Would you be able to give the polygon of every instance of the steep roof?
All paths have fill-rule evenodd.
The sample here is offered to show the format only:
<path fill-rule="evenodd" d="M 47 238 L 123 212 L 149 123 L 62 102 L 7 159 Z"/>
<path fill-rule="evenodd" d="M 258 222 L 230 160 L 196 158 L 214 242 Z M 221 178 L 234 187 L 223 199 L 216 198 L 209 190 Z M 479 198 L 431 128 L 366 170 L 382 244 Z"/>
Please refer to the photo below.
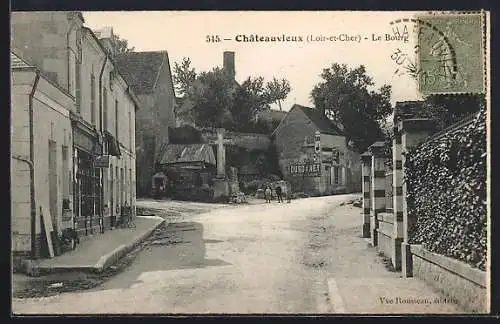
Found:
<path fill-rule="evenodd" d="M 208 144 L 169 144 L 166 149 L 160 161 L 160 164 L 187 163 L 185 162 L 203 162 L 214 165 L 216 164 L 215 160 L 215 156 L 212 147 Z"/>
<path fill-rule="evenodd" d="M 134 90 L 135 94 L 147 94 L 152 92 L 156 84 L 163 65 L 165 64 L 169 65 L 168 59 L 168 53 L 165 51 L 150 51 L 148 52 L 133 52 L 116 55 L 113 60 L 120 73 L 126 81 Z"/>
<path fill-rule="evenodd" d="M 290 110 L 298 109 L 302 111 L 311 121 L 321 133 L 325 133 L 326 134 L 344 136 L 342 130 L 323 114 L 319 110 L 312 108 L 307 107 L 296 104 L 294 104 Z"/>

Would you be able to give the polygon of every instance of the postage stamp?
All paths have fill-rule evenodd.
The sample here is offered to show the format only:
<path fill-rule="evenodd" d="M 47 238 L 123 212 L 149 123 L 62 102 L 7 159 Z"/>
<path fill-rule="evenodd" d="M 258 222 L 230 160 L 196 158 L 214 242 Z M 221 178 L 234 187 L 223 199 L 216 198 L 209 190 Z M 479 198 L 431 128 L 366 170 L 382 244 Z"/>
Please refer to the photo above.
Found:
<path fill-rule="evenodd" d="M 490 311 L 490 231 L 489 127 L 490 97 L 485 77 L 489 75 L 488 31 L 489 13 L 398 11 L 49 11 L 37 10 L 17 11 L 12 1 L 10 52 L 11 82 L 10 184 L 11 194 L 12 309 L 14 314 L 311 314 L 482 314 Z"/>
<path fill-rule="evenodd" d="M 418 61 L 421 72 L 419 79 L 419 89 L 423 94 L 438 93 L 484 93 L 485 89 L 485 26 L 483 13 L 446 13 L 417 16 L 418 32 Z"/>

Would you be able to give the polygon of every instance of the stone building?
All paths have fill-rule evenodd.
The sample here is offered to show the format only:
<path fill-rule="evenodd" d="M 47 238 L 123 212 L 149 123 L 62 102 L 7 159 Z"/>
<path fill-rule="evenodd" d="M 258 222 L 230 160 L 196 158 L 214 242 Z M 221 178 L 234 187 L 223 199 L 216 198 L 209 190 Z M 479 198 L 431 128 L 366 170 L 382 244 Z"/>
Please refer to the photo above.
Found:
<path fill-rule="evenodd" d="M 152 51 L 150 52 L 133 52 L 116 55 L 115 59 L 118 69 L 139 99 L 141 107 L 136 116 L 136 134 L 135 138 L 137 147 L 137 187 L 138 195 L 143 196 L 149 195 L 152 187 L 152 177 L 157 168 L 157 164 L 169 142 L 169 129 L 176 127 L 175 114 L 176 99 L 173 84 L 168 53 L 164 51 Z"/>
<path fill-rule="evenodd" d="M 330 194 L 348 191 L 348 175 L 351 171 L 346 160 L 347 150 L 346 139 L 341 129 L 337 126 L 318 110 L 295 104 L 286 115 L 273 133 L 272 138 L 276 146 L 278 162 L 285 180 L 290 182 L 293 192 L 301 191 L 310 194 Z"/>
<path fill-rule="evenodd" d="M 135 211 L 135 113 L 139 106 L 135 96 L 125 81 L 116 70 L 109 52 L 91 30 L 83 26 L 84 20 L 80 12 L 13 12 L 11 18 L 11 47 L 18 49 L 18 55 L 29 65 L 36 67 L 44 78 L 68 96 L 71 104 L 64 104 L 70 124 L 66 124 L 66 119 L 53 119 L 50 131 L 46 128 L 51 122 L 46 120 L 52 115 L 46 113 L 39 119 L 44 121 L 45 128 L 40 130 L 42 140 L 49 135 L 55 141 L 34 160 L 35 172 L 39 167 L 41 176 L 45 174 L 45 178 L 40 179 L 35 175 L 35 189 L 53 176 L 54 189 L 49 208 L 54 219 L 55 228 L 59 233 L 62 228 L 74 228 L 82 239 L 101 232 L 113 225 L 123 206 L 128 205 Z M 30 195 L 37 214 L 45 201 L 35 193 Z M 66 188 L 63 181 L 70 174 L 71 184 Z M 33 143 L 34 138 L 25 137 L 21 140 Z M 11 111 L 19 110 L 13 100 Z M 45 95 L 56 96 L 55 89 Z M 67 155 L 67 160 L 54 158 Z M 43 164 L 47 158 L 51 165 Z M 41 143 L 41 148 L 47 147 Z"/>
<path fill-rule="evenodd" d="M 11 53 L 11 131 L 10 136 L 11 160 L 11 227 L 12 251 L 15 256 L 26 256 L 39 257 L 42 243 L 41 208 L 46 216 L 49 211 L 54 230 L 59 231 L 73 225 L 67 218 L 63 218 L 66 202 L 72 204 L 72 172 L 73 168 L 72 151 L 72 138 L 70 112 L 74 110 L 74 98 L 67 91 L 49 78 L 36 67 L 21 59 L 18 55 Z"/>

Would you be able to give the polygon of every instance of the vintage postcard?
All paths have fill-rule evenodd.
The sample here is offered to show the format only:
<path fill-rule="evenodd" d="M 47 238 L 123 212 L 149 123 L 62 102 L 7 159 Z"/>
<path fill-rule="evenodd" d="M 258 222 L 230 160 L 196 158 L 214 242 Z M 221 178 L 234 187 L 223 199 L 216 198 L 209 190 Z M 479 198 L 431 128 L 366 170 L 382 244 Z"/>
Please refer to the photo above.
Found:
<path fill-rule="evenodd" d="M 490 145 L 490 12 L 480 11 L 69 11 L 11 12 L 11 165 L 12 311 L 14 315 L 39 314 L 295 314 L 310 315 L 375 314 L 485 314 L 490 312 Z"/>

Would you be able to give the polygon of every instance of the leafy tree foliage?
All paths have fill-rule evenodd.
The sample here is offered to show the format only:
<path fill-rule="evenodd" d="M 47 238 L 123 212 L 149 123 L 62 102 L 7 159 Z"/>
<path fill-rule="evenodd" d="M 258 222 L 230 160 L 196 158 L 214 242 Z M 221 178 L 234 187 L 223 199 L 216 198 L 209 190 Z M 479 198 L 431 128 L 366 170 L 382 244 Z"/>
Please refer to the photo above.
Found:
<path fill-rule="evenodd" d="M 251 131 L 253 129 L 258 129 L 260 133 L 266 125 L 256 122 L 257 113 L 270 108 L 271 103 L 276 102 L 281 106 L 281 100 L 285 99 L 291 89 L 288 81 L 284 79 L 279 80 L 275 78 L 266 84 L 263 77 L 249 77 L 240 85 L 229 75 L 219 68 L 215 68 L 208 72 L 196 73 L 195 69 L 191 67 L 191 62 L 190 58 L 184 58 L 181 63 L 174 63 L 174 80 L 176 89 L 179 94 L 183 94 L 186 101 L 192 103 L 178 110 L 178 116 L 184 119 L 193 121 L 197 126 L 206 127 L 224 127 L 228 129 Z"/>
<path fill-rule="evenodd" d="M 278 79 L 274 77 L 272 81 L 268 82 L 265 89 L 265 96 L 270 103 L 277 103 L 281 112 L 282 110 L 281 102 L 287 97 L 291 90 L 291 87 L 289 81 L 285 79 Z"/>
<path fill-rule="evenodd" d="M 191 67 L 191 59 L 184 57 L 181 63 L 175 62 L 174 67 L 173 79 L 174 79 L 175 88 L 179 95 L 183 96 L 189 89 L 192 85 L 196 78 L 196 73 L 195 69 Z"/>
<path fill-rule="evenodd" d="M 217 127 L 223 124 L 232 122 L 232 117 L 228 108 L 233 104 L 234 82 L 229 75 L 219 68 L 215 68 L 209 72 L 202 72 L 196 79 L 196 80 L 189 89 L 187 93 L 188 98 L 192 101 L 193 105 L 192 112 L 197 125 L 204 127 Z"/>
<path fill-rule="evenodd" d="M 115 51 L 116 54 L 121 54 L 125 53 L 134 52 L 135 48 L 136 47 L 129 47 L 128 45 L 128 41 L 119 37 L 119 35 L 113 34 L 112 38 Z"/>
<path fill-rule="evenodd" d="M 380 124 L 392 111 L 392 107 L 390 103 L 391 89 L 390 85 L 384 85 L 377 90 L 373 90 L 374 83 L 363 65 L 353 69 L 349 69 L 347 65 L 334 63 L 330 68 L 324 69 L 321 75 L 323 80 L 316 85 L 311 92 L 311 97 L 316 107 L 322 111 L 329 118 L 342 124 L 348 141 L 352 142 L 353 147 L 356 151 L 361 152 L 367 149 L 374 141 L 383 139 L 383 133 Z"/>

